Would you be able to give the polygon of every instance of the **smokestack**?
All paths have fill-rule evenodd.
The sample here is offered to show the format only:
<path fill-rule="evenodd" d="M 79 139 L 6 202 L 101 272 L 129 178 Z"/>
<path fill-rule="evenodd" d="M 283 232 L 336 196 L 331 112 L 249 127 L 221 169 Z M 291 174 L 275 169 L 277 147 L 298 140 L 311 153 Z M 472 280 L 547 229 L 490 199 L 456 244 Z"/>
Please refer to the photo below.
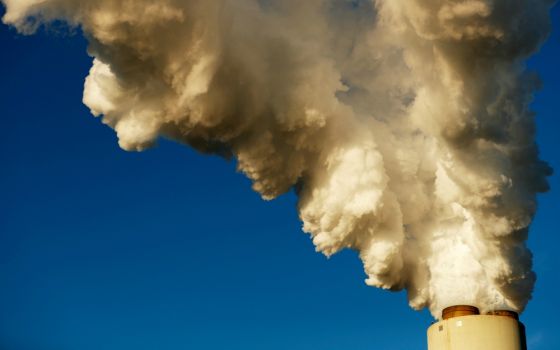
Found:
<path fill-rule="evenodd" d="M 507 310 L 495 310 L 483 315 L 479 314 L 477 307 L 461 305 L 445 308 L 442 313 L 442 320 L 431 325 L 427 330 L 428 342 L 428 350 L 526 350 L 525 327 L 518 319 L 518 313 Z"/>

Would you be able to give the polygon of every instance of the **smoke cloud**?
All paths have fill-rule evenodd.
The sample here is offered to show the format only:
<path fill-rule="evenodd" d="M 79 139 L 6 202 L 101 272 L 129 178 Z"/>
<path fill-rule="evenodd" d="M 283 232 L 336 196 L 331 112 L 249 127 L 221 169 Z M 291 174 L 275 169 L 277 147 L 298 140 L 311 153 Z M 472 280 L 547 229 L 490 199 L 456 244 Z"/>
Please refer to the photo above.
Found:
<path fill-rule="evenodd" d="M 295 188 L 299 197 L 298 207 L 304 231 L 310 234 L 317 250 L 329 256 L 347 247 L 359 252 L 369 285 L 396 291 L 406 288 L 410 305 L 417 310 L 427 306 L 436 318 L 444 307 L 462 303 L 479 306 L 482 310 L 507 309 L 522 311 L 530 298 L 535 280 L 531 254 L 525 243 L 536 208 L 536 194 L 548 190 L 549 166 L 539 159 L 535 138 L 534 114 L 529 107 L 539 79 L 525 70 L 524 62 L 548 36 L 550 0 L 124 0 L 1 0 L 8 9 L 2 21 L 29 35 L 42 25 L 59 20 L 81 29 L 89 42 L 88 52 L 94 61 L 85 83 L 84 103 L 117 133 L 122 149 L 137 151 L 153 146 L 159 137 L 170 138 L 206 153 L 236 158 L 239 170 L 253 181 L 253 189 L 269 200 Z"/>

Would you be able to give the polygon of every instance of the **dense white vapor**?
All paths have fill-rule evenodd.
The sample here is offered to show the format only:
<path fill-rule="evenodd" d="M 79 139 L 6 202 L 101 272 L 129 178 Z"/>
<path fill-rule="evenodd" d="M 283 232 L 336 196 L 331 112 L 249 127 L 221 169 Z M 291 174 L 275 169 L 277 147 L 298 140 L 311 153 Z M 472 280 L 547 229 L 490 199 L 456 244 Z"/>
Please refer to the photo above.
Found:
<path fill-rule="evenodd" d="M 120 0 L 2 0 L 7 9 L 3 21 L 31 34 L 40 24 L 60 20 L 82 28 L 94 63 L 85 84 L 84 103 L 118 133 L 120 147 L 137 151 L 152 146 L 160 135 L 185 143 L 203 152 L 236 157 L 240 171 L 253 180 L 253 188 L 268 200 L 296 187 L 303 229 L 311 235 L 318 250 L 329 256 L 347 247 L 356 250 L 363 262 L 369 285 L 393 290 L 407 289 L 412 308 L 428 307 L 437 318 L 444 307 L 456 304 L 473 304 L 485 310 L 505 308 L 522 311 L 531 295 L 535 277 L 531 267 L 532 256 L 525 243 L 536 208 L 536 193 L 546 191 L 550 168 L 537 157 L 534 116 L 528 107 L 539 80 L 524 70 L 523 61 L 536 50 L 548 34 L 551 0 Z"/>

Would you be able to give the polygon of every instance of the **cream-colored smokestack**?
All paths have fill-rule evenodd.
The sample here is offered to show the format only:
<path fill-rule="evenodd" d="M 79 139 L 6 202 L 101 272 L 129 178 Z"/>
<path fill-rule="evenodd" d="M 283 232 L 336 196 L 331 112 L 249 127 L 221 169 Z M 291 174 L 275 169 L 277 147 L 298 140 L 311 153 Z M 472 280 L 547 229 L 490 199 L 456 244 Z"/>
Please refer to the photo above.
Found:
<path fill-rule="evenodd" d="M 524 328 L 523 324 L 518 321 L 518 317 L 515 312 L 500 310 L 491 312 L 485 315 L 480 315 L 476 307 L 460 305 L 447 308 L 443 310 L 443 320 L 433 324 L 428 330 L 428 350 L 527 350 L 526 345 Z"/>

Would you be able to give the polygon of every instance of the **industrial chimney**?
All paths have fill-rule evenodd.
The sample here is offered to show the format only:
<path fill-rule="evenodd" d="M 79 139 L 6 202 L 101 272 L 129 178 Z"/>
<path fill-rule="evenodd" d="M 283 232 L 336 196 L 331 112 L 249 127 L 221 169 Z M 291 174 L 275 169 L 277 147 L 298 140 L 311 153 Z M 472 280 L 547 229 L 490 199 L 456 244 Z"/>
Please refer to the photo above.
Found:
<path fill-rule="evenodd" d="M 462 305 L 445 308 L 442 314 L 443 320 L 431 325 L 428 330 L 428 350 L 526 350 L 525 327 L 519 320 L 516 312 L 505 310 L 498 310 L 489 312 L 485 315 L 480 315 L 479 309 L 473 306 Z"/>

